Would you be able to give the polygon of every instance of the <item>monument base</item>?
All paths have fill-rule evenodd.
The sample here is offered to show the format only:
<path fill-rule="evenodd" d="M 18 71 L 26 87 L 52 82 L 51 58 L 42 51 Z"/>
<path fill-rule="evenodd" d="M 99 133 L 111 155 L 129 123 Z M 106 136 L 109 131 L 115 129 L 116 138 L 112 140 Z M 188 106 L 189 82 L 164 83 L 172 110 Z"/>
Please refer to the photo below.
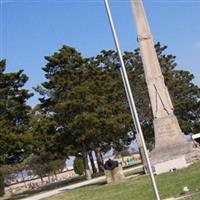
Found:
<path fill-rule="evenodd" d="M 177 169 L 184 168 L 196 161 L 200 159 L 200 149 L 198 148 L 194 148 L 193 146 L 193 142 L 187 141 L 183 142 L 185 143 L 173 144 L 166 146 L 164 146 L 153 149 L 150 153 L 151 164 L 156 174 L 164 173 L 166 172 L 173 171 Z"/>
<path fill-rule="evenodd" d="M 188 164 L 200 159 L 200 148 L 194 148 L 194 145 L 192 141 L 187 141 L 182 133 L 180 128 L 176 117 L 172 114 L 161 118 L 155 119 L 154 118 L 155 142 L 155 147 L 150 153 L 151 164 L 155 170 L 156 173 L 161 173 L 171 171 L 171 170 L 186 167 L 187 165 Z"/>
<path fill-rule="evenodd" d="M 169 161 L 167 161 L 160 163 L 154 165 L 155 173 L 158 174 L 159 174 L 171 171 L 175 171 L 176 169 L 180 169 L 188 166 L 189 164 L 186 163 L 186 161 L 185 156 L 181 156 L 177 158 Z"/>

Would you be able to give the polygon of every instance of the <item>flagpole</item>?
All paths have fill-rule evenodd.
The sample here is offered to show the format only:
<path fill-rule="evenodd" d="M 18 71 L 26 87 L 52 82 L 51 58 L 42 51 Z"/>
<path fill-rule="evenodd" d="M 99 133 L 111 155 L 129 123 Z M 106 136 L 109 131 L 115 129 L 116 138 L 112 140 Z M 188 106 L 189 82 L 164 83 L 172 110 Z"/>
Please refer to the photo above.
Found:
<path fill-rule="evenodd" d="M 115 44 L 116 48 L 119 58 L 121 66 L 120 70 L 122 78 L 126 93 L 128 101 L 135 127 L 136 127 L 136 131 L 139 133 L 142 145 L 144 149 L 144 153 L 146 158 L 147 164 L 149 171 L 151 180 L 156 198 L 158 200 L 160 200 L 160 198 L 154 175 L 153 172 L 148 154 L 147 148 L 145 142 L 141 127 L 139 120 L 138 114 L 136 108 L 132 93 L 132 92 L 127 74 L 121 51 L 119 44 L 117 35 L 115 29 L 111 13 L 108 2 L 108 0 L 104 0 L 105 5 L 111 28 Z"/>

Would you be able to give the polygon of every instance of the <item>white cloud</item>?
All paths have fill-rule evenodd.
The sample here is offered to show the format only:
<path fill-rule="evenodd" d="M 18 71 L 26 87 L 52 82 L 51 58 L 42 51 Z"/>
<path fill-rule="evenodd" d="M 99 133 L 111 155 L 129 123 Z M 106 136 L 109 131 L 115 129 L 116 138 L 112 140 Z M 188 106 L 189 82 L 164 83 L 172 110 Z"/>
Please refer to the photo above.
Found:
<path fill-rule="evenodd" d="M 195 43 L 195 47 L 200 48 L 200 41 L 199 41 Z"/>

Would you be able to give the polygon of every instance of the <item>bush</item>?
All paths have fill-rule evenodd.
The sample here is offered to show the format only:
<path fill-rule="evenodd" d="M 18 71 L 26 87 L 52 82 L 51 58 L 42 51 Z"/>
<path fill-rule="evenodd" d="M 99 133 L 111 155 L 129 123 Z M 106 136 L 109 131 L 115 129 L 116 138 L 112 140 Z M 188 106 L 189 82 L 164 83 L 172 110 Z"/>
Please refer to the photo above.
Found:
<path fill-rule="evenodd" d="M 82 157 L 76 157 L 73 163 L 74 172 L 79 175 L 82 175 L 84 171 L 84 166 Z"/>
<path fill-rule="evenodd" d="M 2 172 L 0 169 L 0 196 L 2 197 L 4 194 L 4 177 Z"/>

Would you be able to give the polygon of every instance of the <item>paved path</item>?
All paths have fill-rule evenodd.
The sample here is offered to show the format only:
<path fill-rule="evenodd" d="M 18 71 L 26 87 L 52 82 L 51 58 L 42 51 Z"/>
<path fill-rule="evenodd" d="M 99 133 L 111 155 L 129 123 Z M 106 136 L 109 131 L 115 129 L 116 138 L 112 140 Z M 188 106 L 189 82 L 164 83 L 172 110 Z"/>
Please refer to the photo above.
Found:
<path fill-rule="evenodd" d="M 67 190 L 69 190 L 81 187 L 82 186 L 84 186 L 100 182 L 107 180 L 106 179 L 105 175 L 100 177 L 89 180 L 83 181 L 79 183 L 77 183 L 63 187 L 52 190 L 45 192 L 34 195 L 23 199 L 21 200 L 38 200 L 52 196 L 66 191 Z M 124 172 L 128 172 L 133 170 L 138 169 L 142 167 L 142 165 L 140 165 L 138 166 L 124 170 Z"/>
<path fill-rule="evenodd" d="M 178 197 L 177 198 L 173 197 L 165 199 L 162 200 L 184 200 L 185 199 L 186 200 L 190 197 L 194 196 L 198 194 L 200 194 L 200 191 L 196 191 L 198 192 L 195 192 L 185 195 Z"/>
<path fill-rule="evenodd" d="M 185 196 L 176 198 L 176 200 L 180 200 L 187 199 L 190 197 L 194 196 L 198 194 L 200 194 L 199 190 L 198 192 L 194 192 L 190 194 L 186 195 Z"/>

